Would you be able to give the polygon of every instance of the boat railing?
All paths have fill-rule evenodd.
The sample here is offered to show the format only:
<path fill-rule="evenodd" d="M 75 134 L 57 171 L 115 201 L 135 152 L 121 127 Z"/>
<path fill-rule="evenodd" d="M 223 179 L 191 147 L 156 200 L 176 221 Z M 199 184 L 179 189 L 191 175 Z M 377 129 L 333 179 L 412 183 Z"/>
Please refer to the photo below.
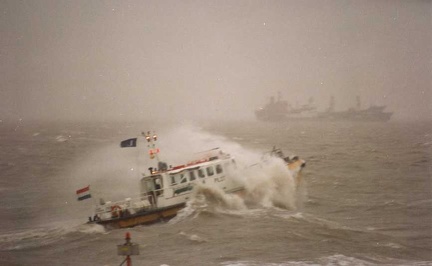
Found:
<path fill-rule="evenodd" d="M 112 201 L 108 201 L 103 203 L 96 206 L 94 220 L 108 220 L 120 218 L 130 216 L 140 212 L 147 211 L 157 208 L 157 197 L 161 194 L 163 189 L 159 189 L 153 191 L 142 193 L 122 200 Z"/>

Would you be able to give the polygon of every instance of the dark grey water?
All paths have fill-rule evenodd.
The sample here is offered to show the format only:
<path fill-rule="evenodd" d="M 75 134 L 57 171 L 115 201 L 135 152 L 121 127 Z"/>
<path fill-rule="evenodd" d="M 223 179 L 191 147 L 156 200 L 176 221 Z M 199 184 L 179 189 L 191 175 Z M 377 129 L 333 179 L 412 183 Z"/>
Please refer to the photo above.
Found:
<path fill-rule="evenodd" d="M 254 123 L 207 124 L 201 128 L 184 125 L 156 126 L 145 128 L 148 124 L 36 124 L 20 122 L 15 124 L 0 123 L 0 265 L 119 265 L 123 258 L 116 255 L 116 244 L 123 244 L 125 231 L 131 232 L 133 242 L 140 244 L 141 255 L 132 258 L 134 265 L 399 265 L 432 265 L 432 125 L 427 123 L 336 123 L 324 124 L 311 122 L 307 123 L 268 124 Z M 244 208 L 221 206 L 209 201 L 197 201 L 189 206 L 172 221 L 151 226 L 140 226 L 127 230 L 104 231 L 103 227 L 84 225 L 93 208 L 91 200 L 76 202 L 75 190 L 90 184 L 93 196 L 116 197 L 127 197 L 129 192 L 136 193 L 138 179 L 137 158 L 143 155 L 138 149 L 119 149 L 118 142 L 150 129 L 158 129 L 162 153 L 171 161 L 179 160 L 194 151 L 217 145 L 238 157 L 253 158 L 277 145 L 285 151 L 299 155 L 307 160 L 302 187 L 295 198 L 294 208 L 279 208 L 266 204 L 257 204 Z"/>

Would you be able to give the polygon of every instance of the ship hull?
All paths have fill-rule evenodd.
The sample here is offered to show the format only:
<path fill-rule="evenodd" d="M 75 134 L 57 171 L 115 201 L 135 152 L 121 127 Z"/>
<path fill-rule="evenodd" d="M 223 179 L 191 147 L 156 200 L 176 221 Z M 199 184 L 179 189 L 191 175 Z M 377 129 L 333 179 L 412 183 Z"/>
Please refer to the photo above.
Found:
<path fill-rule="evenodd" d="M 393 114 L 393 113 L 389 112 L 385 112 L 376 114 L 363 114 L 347 112 L 334 112 L 330 113 L 320 113 L 316 115 L 310 116 L 294 115 L 290 115 L 271 117 L 261 117 L 257 116 L 258 120 L 266 122 L 303 121 L 324 121 L 322 122 L 331 121 L 341 121 L 364 122 L 386 122 L 390 120 Z"/>
<path fill-rule="evenodd" d="M 393 113 L 387 112 L 369 114 L 371 113 L 343 112 L 335 112 L 331 113 L 324 113 L 320 115 L 320 116 L 316 118 L 325 121 L 345 121 L 366 122 L 385 122 L 389 121 Z"/>
<path fill-rule="evenodd" d="M 97 221 L 89 222 L 89 224 L 97 224 L 102 225 L 108 229 L 130 228 L 139 225 L 146 225 L 169 220 L 176 216 L 179 210 L 183 209 L 185 207 L 185 203 L 181 203 L 176 205 L 162 208 L 158 208 L 144 212 L 138 213 L 135 214 L 108 220 Z"/>
<path fill-rule="evenodd" d="M 88 224 L 98 224 L 103 226 L 108 229 L 114 229 L 127 228 L 134 227 L 140 225 L 149 225 L 160 222 L 164 222 L 168 221 L 176 216 L 178 212 L 186 206 L 186 202 L 183 202 L 178 204 L 171 206 L 160 208 L 156 208 L 152 210 L 147 211 L 130 215 L 125 215 L 121 217 L 112 219 L 88 222 Z M 235 194 L 241 197 L 245 197 L 246 193 L 244 187 L 228 194 Z"/>

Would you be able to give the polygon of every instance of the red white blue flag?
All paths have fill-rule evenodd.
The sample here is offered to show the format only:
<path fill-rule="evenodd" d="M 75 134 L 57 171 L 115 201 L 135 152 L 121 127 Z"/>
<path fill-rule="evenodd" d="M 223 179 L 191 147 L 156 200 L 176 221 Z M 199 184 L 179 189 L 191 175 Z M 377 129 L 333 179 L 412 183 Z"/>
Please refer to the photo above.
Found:
<path fill-rule="evenodd" d="M 78 201 L 84 200 L 90 198 L 91 198 L 90 190 L 90 186 L 86 186 L 88 187 L 85 187 L 76 191 Z"/>

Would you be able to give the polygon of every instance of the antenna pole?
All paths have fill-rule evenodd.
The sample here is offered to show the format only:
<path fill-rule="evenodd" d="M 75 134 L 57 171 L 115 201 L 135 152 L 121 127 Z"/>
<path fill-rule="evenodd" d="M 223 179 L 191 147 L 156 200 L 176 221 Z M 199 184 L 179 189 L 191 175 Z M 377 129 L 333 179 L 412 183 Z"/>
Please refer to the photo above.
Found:
<path fill-rule="evenodd" d="M 157 162 L 159 163 L 160 161 L 158 156 L 159 150 L 156 146 L 155 142 L 156 142 L 158 137 L 157 136 L 155 132 L 154 131 L 152 136 L 149 130 L 147 133 L 143 132 L 142 131 L 142 135 L 146 138 L 146 140 L 148 143 L 147 148 L 148 146 L 150 157 L 150 159 L 156 158 Z"/>

